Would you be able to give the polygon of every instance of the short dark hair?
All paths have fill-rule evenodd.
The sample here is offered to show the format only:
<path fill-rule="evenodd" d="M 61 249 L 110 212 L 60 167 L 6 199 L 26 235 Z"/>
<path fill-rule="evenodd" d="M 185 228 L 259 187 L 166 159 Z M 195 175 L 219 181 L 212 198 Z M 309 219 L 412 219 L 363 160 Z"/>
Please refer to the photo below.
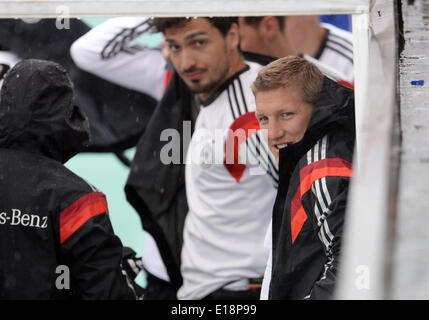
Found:
<path fill-rule="evenodd" d="M 178 17 L 180 18 L 174 17 L 176 18 L 159 18 L 149 19 L 148 23 L 156 32 L 160 32 L 165 33 L 166 30 L 173 27 L 181 27 L 185 25 L 190 18 Z M 213 26 L 219 30 L 221 34 L 225 37 L 234 22 L 238 24 L 238 17 L 201 17 L 208 20 Z"/>
<path fill-rule="evenodd" d="M 255 27 L 258 26 L 264 17 L 265 16 L 248 16 L 244 17 L 244 22 L 247 24 Z M 274 16 L 277 20 L 279 25 L 279 29 L 282 30 L 283 30 L 285 25 L 284 16 Z"/>

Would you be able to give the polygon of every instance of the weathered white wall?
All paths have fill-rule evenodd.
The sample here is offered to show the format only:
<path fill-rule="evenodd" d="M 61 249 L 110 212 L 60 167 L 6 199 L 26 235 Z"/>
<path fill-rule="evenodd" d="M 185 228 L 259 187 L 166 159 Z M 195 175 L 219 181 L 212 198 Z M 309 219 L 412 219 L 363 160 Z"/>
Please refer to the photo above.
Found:
<path fill-rule="evenodd" d="M 391 263 L 393 267 L 391 298 L 396 299 L 429 299 L 429 142 L 429 13 L 429 2 L 422 0 L 403 1 L 404 31 L 405 45 L 400 57 L 399 65 L 400 79 L 399 83 L 400 95 L 402 135 L 401 163 L 398 205 L 398 215 L 396 220 L 394 248 L 395 248 Z M 424 86 L 413 85 L 410 81 L 424 80 Z"/>
<path fill-rule="evenodd" d="M 124 0 L 105 0 L 101 1 L 79 0 L 58 1 L 54 0 L 1 0 L 0 5 L 0 18 L 9 17 L 35 16 L 40 17 L 56 17 L 65 5 L 72 16 L 86 17 L 140 15 L 153 16 L 195 16 L 226 15 L 230 16 L 239 15 L 271 15 L 287 13 L 292 14 L 304 14 L 308 13 L 331 14 L 361 13 L 368 11 L 369 0 L 242 0 L 136 0 L 132 1 Z"/>
<path fill-rule="evenodd" d="M 396 185 L 395 176 L 395 152 L 393 136 L 394 115 L 398 107 L 396 103 L 396 77 L 397 73 L 396 52 L 396 38 L 394 0 L 373 0 L 369 16 L 354 17 L 353 26 L 360 54 L 356 57 L 356 101 L 359 111 L 356 115 L 357 125 L 357 160 L 354 164 L 354 179 L 351 190 L 345 229 L 345 237 L 343 245 L 343 259 L 338 290 L 338 299 L 385 299 L 388 295 L 386 291 L 389 285 L 389 260 L 392 240 L 388 231 L 396 209 L 390 198 L 394 196 L 391 186 Z M 370 27 L 365 27 L 367 19 Z"/>

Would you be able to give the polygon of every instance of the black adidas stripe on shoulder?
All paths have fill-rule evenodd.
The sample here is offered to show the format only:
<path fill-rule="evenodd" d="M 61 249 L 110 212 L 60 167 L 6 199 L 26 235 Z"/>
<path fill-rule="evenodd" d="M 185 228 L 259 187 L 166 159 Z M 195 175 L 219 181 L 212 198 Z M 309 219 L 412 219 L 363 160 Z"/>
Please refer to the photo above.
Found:
<path fill-rule="evenodd" d="M 336 47 L 334 46 L 328 41 L 325 48 L 326 50 L 326 48 L 335 52 L 344 57 L 352 63 L 353 63 L 353 58 L 349 56 L 346 52 L 340 50 Z"/>
<path fill-rule="evenodd" d="M 151 27 L 147 24 L 147 20 L 146 20 L 133 28 L 129 28 L 123 29 L 118 33 L 110 40 L 108 42 L 101 52 L 102 59 L 107 59 L 117 55 L 120 51 L 126 51 L 125 49 L 130 42 L 142 34 L 148 31 Z"/>

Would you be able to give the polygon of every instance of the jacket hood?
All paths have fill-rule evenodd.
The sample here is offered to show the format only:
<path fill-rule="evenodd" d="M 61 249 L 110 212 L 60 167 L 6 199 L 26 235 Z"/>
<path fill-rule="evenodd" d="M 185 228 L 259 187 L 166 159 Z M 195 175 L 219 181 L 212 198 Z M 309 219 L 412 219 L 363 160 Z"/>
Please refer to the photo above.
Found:
<path fill-rule="evenodd" d="M 338 126 L 350 126 L 354 127 L 355 116 L 354 111 L 354 95 L 352 89 L 345 87 L 326 77 L 324 77 L 322 88 L 320 92 L 318 100 L 314 107 L 313 113 L 307 130 L 307 134 L 312 135 L 316 135 L 325 134 L 326 131 Z M 320 139 L 322 136 L 316 137 Z"/>
<path fill-rule="evenodd" d="M 58 64 L 50 61 L 29 59 L 18 63 L 6 74 L 0 94 L 0 147 L 25 151 L 40 154 L 64 163 L 89 144 L 89 124 L 86 116 L 74 103 L 73 85 L 64 68 Z"/>

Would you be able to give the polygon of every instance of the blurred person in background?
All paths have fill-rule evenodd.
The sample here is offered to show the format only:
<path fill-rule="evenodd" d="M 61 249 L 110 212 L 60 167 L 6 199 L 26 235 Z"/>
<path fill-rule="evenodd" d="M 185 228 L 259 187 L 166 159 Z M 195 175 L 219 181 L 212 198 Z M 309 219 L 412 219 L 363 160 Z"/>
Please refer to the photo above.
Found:
<path fill-rule="evenodd" d="M 316 59 L 333 68 L 339 72 L 345 75 L 344 80 L 354 83 L 353 54 L 353 38 L 351 32 L 338 27 L 332 24 L 324 22 L 320 22 L 319 16 L 315 15 L 306 15 L 302 16 L 285 16 L 285 31 L 293 44 L 298 51 L 302 53 L 307 54 Z"/>
<path fill-rule="evenodd" d="M 328 24 L 320 24 L 317 16 L 262 16 L 258 17 L 239 17 L 240 31 L 240 48 L 244 51 L 263 55 L 278 58 L 290 55 L 298 55 L 303 57 L 318 66 L 325 74 L 329 75 L 337 81 L 343 81 L 347 86 L 352 86 L 354 81 L 352 36 L 350 32 L 345 31 Z"/>

